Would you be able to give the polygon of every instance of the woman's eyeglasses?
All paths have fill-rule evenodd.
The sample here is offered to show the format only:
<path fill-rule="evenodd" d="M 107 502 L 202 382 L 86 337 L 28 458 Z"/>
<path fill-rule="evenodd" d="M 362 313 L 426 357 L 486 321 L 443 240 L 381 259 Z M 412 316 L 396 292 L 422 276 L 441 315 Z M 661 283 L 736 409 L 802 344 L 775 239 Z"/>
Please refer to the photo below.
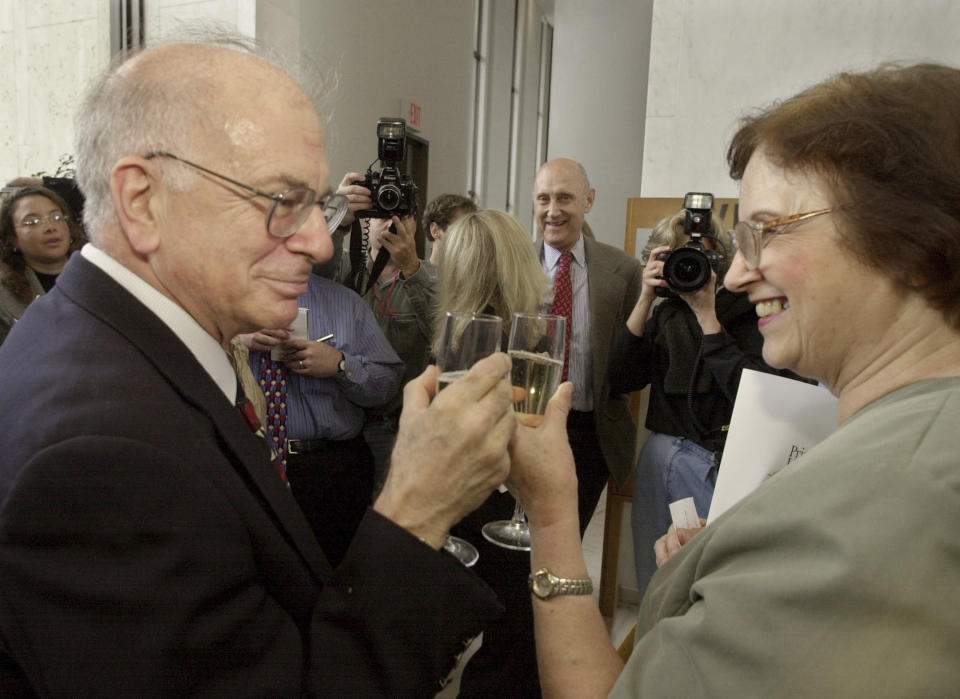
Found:
<path fill-rule="evenodd" d="M 730 233 L 736 247 L 743 256 L 748 269 L 754 270 L 758 267 L 762 249 L 770 239 L 775 229 L 804 221 L 834 211 L 833 207 L 809 212 L 795 214 L 769 221 L 760 222 L 748 221 L 739 221 Z"/>

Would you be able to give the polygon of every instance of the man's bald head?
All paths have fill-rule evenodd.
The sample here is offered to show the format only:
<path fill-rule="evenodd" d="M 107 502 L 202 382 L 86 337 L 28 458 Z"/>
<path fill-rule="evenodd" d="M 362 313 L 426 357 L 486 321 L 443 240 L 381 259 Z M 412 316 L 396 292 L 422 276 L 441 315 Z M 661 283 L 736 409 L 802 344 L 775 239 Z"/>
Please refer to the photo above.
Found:
<path fill-rule="evenodd" d="M 78 182 L 87 199 L 85 219 L 91 239 L 97 242 L 103 233 L 116 227 L 110 180 L 113 166 L 124 156 L 143 156 L 155 150 L 165 150 L 203 161 L 207 153 L 221 151 L 231 142 L 243 141 L 257 136 L 236 110 L 238 106 L 262 105 L 265 92 L 270 92 L 277 104 L 310 101 L 287 72 L 252 53 L 240 40 L 231 39 L 223 43 L 175 43 L 147 49 L 111 69 L 88 94 L 76 120 Z M 182 189 L 192 181 L 193 174 L 184 169 L 170 173 L 169 185 Z"/>
<path fill-rule="evenodd" d="M 567 158 L 556 158 L 546 162 L 538 169 L 537 176 L 539 177 L 540 173 L 546 170 L 552 172 L 563 172 L 570 178 L 574 180 L 579 180 L 582 185 L 582 192 L 587 193 L 590 189 L 590 185 L 586 171 L 583 165 L 577 161 Z"/>
<path fill-rule="evenodd" d="M 584 222 L 584 216 L 591 210 L 596 193 L 590 186 L 585 170 L 581 164 L 573 160 L 565 158 L 557 158 L 544 163 L 540 168 L 535 179 L 534 193 L 535 214 L 540 232 L 546 243 L 559 250 L 570 250 L 580 238 Z"/>

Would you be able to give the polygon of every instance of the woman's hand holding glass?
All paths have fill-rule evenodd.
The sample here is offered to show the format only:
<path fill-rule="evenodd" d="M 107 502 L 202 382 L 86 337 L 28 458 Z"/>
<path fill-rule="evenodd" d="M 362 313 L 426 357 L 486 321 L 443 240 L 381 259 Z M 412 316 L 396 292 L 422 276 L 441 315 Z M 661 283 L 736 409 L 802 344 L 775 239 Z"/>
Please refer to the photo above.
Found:
<path fill-rule="evenodd" d="M 518 313 L 513 316 L 508 352 L 512 361 L 511 378 L 515 396 L 514 409 L 522 425 L 535 426 L 542 422 L 550 399 L 556 391 L 563 371 L 565 350 L 566 324 L 565 318 L 556 315 L 522 314 Z M 511 520 L 499 520 L 485 524 L 482 531 L 485 538 L 496 545 L 516 550 L 530 550 L 530 531 L 525 519 L 522 503 L 518 497 Z"/>

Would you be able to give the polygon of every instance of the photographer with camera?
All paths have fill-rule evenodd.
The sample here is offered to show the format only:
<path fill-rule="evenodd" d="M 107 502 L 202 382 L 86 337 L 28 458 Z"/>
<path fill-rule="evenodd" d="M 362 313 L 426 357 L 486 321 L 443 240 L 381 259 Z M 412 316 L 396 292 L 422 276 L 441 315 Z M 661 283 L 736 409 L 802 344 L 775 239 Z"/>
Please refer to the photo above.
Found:
<path fill-rule="evenodd" d="M 712 195 L 688 193 L 684 209 L 656 224 L 643 254 L 645 264 L 641 294 L 610 352 L 609 371 L 611 390 L 623 393 L 651 386 L 646 426 L 651 432 L 641 452 L 634 474 L 632 524 L 638 591 L 641 598 L 656 567 L 653 545 L 670 525 L 669 502 L 693 496 L 700 516 L 705 517 L 710 505 L 723 446 L 743 367 L 771 372 L 761 357 L 762 339 L 757 328 L 756 314 L 746 295 L 730 293 L 719 284 L 733 253 L 730 235 L 712 215 Z"/>
<path fill-rule="evenodd" d="M 350 228 L 350 249 L 341 255 L 340 268 L 334 275 L 335 279 L 360 294 L 370 307 L 384 335 L 405 366 L 402 386 L 418 375 L 427 367 L 428 347 L 432 336 L 433 312 L 437 279 L 435 267 L 427 261 L 419 259 L 416 247 L 416 185 L 399 168 L 405 156 L 405 127 L 402 119 L 382 118 L 377 123 L 379 172 L 369 167 L 365 174 L 350 172 L 344 175 L 337 192 L 349 199 L 349 211 L 340 229 Z M 383 405 L 367 410 L 364 436 L 375 456 L 377 487 L 385 480 L 390 455 L 397 433 L 403 394 Z"/>

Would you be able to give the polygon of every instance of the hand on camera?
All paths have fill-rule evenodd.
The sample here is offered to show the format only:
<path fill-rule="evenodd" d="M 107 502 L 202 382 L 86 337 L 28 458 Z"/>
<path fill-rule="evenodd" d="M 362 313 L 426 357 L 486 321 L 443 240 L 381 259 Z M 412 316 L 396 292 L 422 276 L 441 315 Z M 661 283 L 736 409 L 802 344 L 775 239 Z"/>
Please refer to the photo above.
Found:
<path fill-rule="evenodd" d="M 402 219 L 393 215 L 392 220 L 396 234 L 380 236 L 380 244 L 389 251 L 394 262 L 403 272 L 404 276 L 408 278 L 418 271 L 420 263 L 416 249 L 416 245 L 414 236 L 417 224 L 414 216 L 406 216 Z"/>
<path fill-rule="evenodd" d="M 665 288 L 668 286 L 666 282 L 662 277 L 664 265 L 663 261 L 658 259 L 659 255 L 671 250 L 670 246 L 658 246 L 651 251 L 646 265 L 643 271 L 643 284 L 641 290 L 641 298 L 648 302 L 653 300 L 656 296 L 656 288 Z"/>
<path fill-rule="evenodd" d="M 347 197 L 349 201 L 348 210 L 340 226 L 347 226 L 352 224 L 355 219 L 355 213 L 360 210 L 368 209 L 372 206 L 371 191 L 357 182 L 364 181 L 364 174 L 356 172 L 348 172 L 344 176 L 336 192 Z"/>

